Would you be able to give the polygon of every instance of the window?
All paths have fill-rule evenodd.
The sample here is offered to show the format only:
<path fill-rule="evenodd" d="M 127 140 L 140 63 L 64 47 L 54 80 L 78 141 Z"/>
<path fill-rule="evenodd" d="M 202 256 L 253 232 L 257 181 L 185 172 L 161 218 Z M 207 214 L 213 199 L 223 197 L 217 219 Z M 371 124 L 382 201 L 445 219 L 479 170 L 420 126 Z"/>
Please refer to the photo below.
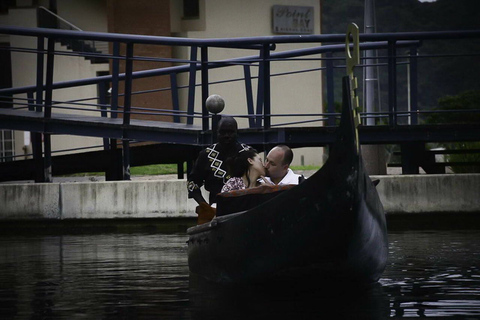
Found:
<path fill-rule="evenodd" d="M 14 149 L 14 132 L 11 130 L 0 130 L 0 162 L 3 162 L 12 161 L 15 154 Z"/>
<path fill-rule="evenodd" d="M 200 15 L 199 8 L 199 0 L 183 0 L 183 19 L 198 19 Z"/>

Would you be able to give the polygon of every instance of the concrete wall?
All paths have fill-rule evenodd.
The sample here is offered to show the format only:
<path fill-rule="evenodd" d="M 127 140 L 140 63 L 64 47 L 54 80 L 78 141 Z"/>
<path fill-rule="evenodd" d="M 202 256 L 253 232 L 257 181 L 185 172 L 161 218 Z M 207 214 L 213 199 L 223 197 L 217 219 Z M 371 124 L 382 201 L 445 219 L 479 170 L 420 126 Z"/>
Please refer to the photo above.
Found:
<path fill-rule="evenodd" d="M 444 175 L 410 175 L 388 176 L 377 176 L 381 181 L 377 187 L 383 205 L 387 213 L 412 213 L 449 212 L 480 212 L 480 174 L 448 174 Z"/>
<path fill-rule="evenodd" d="M 169 180 L 153 181 L 142 181 L 67 183 L 33 184 L 0 184 L 0 219 L 105 219 L 128 218 L 195 217 L 196 202 L 187 198 L 186 180 Z M 405 176 L 377 176 L 381 181 L 377 188 L 387 214 L 451 212 L 480 212 L 480 174 L 471 174 L 467 175 L 427 175 Z"/>
<path fill-rule="evenodd" d="M 195 201 L 187 199 L 186 180 L 170 180 L 168 181 L 132 181 L 110 182 L 64 183 L 20 184 L 16 185 L 10 184 L 0 185 L 0 219 L 103 219 L 126 218 L 190 217 L 195 217 Z"/>

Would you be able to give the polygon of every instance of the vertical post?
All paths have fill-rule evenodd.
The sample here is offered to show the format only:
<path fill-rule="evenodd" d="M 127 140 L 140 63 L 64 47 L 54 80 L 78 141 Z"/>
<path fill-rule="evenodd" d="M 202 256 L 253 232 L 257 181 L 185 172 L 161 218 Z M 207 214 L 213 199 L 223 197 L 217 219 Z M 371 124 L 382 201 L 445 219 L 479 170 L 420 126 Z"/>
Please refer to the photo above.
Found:
<path fill-rule="evenodd" d="M 101 117 L 108 117 L 107 108 L 108 101 L 107 94 L 107 83 L 103 81 L 98 84 L 99 98 L 98 98 L 101 110 Z M 104 150 L 108 150 L 110 148 L 109 143 L 109 139 L 107 138 L 103 138 L 103 140 Z"/>
<path fill-rule="evenodd" d="M 260 116 L 263 112 L 264 94 L 264 76 L 263 78 L 264 70 L 264 64 L 260 62 L 258 70 L 257 92 L 257 97 L 256 114 L 257 116 L 255 120 L 256 123 L 256 127 L 260 127 L 262 124 L 262 117 Z M 263 50 L 260 50 L 260 57 L 262 60 L 263 56 Z"/>
<path fill-rule="evenodd" d="M 388 89 L 389 105 L 389 125 L 393 127 L 397 126 L 397 85 L 396 80 L 397 82 L 396 76 L 397 78 L 396 71 L 396 55 L 395 40 L 388 40 L 388 82 L 389 91 Z"/>
<path fill-rule="evenodd" d="M 111 118 L 118 118 L 118 112 L 119 82 L 120 58 L 120 42 L 114 42 L 113 45 L 112 73 L 112 81 L 111 104 Z M 118 154 L 117 149 L 117 139 L 112 138 L 114 139 L 110 139 L 109 146 L 113 151 L 111 152 L 112 162 L 118 165 L 110 166 L 106 169 L 106 181 L 119 180 L 120 178 L 120 157 L 117 157 Z"/>
<path fill-rule="evenodd" d="M 54 62 L 55 38 L 49 38 L 48 41 L 46 75 L 45 97 L 44 108 L 44 118 L 48 119 L 51 118 L 52 110 L 53 86 L 54 66 Z M 51 137 L 50 133 L 44 132 L 43 141 L 44 154 L 43 173 L 44 182 L 52 182 L 52 174 L 51 151 Z"/>
<path fill-rule="evenodd" d="M 35 112 L 42 112 L 43 97 L 44 57 L 45 52 L 44 44 L 45 46 L 45 41 L 44 37 L 37 37 L 37 62 L 36 85 L 36 91 Z M 35 165 L 35 182 L 44 182 L 44 168 L 43 161 L 42 138 L 42 133 L 36 132 L 32 134 L 32 149 L 33 157 Z"/>
<path fill-rule="evenodd" d="M 196 84 L 197 52 L 197 47 L 192 45 L 191 50 L 190 57 L 189 80 L 188 98 L 187 115 L 191 117 L 187 117 L 187 124 L 193 124 L 194 118 L 190 116 L 194 116 L 194 108 Z"/>
<path fill-rule="evenodd" d="M 112 71 L 112 82 L 111 105 L 111 111 L 112 109 L 111 116 L 113 118 L 117 118 L 118 115 L 116 111 L 118 110 L 118 103 L 119 81 L 119 74 L 120 52 L 120 42 L 113 42 L 113 48 Z"/>
<path fill-rule="evenodd" d="M 125 126 L 129 126 L 131 117 L 131 102 L 132 84 L 133 62 L 133 51 L 134 43 L 127 43 L 126 48 L 126 55 L 125 78 L 124 101 L 123 124 Z M 122 140 L 123 164 L 123 180 L 130 180 L 130 147 L 128 138 L 124 136 Z"/>
<path fill-rule="evenodd" d="M 35 101 L 33 91 L 29 91 L 27 92 L 27 96 L 28 110 L 31 111 L 35 111 Z"/>
<path fill-rule="evenodd" d="M 177 74 L 175 73 L 171 73 L 170 76 L 171 87 L 171 91 L 172 105 L 174 113 L 173 119 L 175 123 L 179 123 L 181 118 L 177 115 L 179 111 L 179 96 L 178 91 Z"/>
<path fill-rule="evenodd" d="M 183 179 L 184 177 L 184 163 L 182 162 L 178 162 L 177 165 L 177 178 L 179 179 Z"/>
<path fill-rule="evenodd" d="M 410 62 L 409 66 L 410 86 L 409 88 L 410 90 L 409 98 L 410 102 L 410 114 L 411 124 L 415 125 L 418 124 L 418 113 L 417 115 L 418 107 L 418 73 L 417 48 L 413 46 L 410 50 Z"/>
<path fill-rule="evenodd" d="M 365 108 L 366 116 L 366 120 L 365 118 L 366 125 L 375 125 L 375 118 L 372 117 L 373 112 L 377 110 L 375 106 L 375 82 L 378 81 L 376 74 L 376 67 L 372 66 L 374 63 L 374 59 L 376 56 L 376 50 L 372 49 L 364 51 L 365 62 L 365 66 L 363 71 L 364 77 L 364 85 L 363 89 L 364 95 L 363 103 Z M 364 19 L 365 24 L 364 31 L 367 34 L 371 34 L 376 32 L 375 5 L 375 0 L 365 0 Z"/>
<path fill-rule="evenodd" d="M 49 38 L 48 41 L 47 57 L 46 72 L 45 98 L 44 109 L 44 118 L 51 118 L 52 108 L 53 85 L 54 67 L 54 60 L 55 38 Z"/>
<path fill-rule="evenodd" d="M 328 113 L 333 114 L 335 113 L 335 107 L 334 84 L 334 79 L 333 56 L 332 52 L 327 52 L 326 55 L 327 60 L 326 61 L 326 69 L 327 91 L 327 107 Z M 335 116 L 329 114 L 328 119 L 328 126 L 335 126 Z"/>
<path fill-rule="evenodd" d="M 123 125 L 130 125 L 131 113 L 131 101 L 132 85 L 133 59 L 133 43 L 127 43 L 126 54 L 125 78 L 124 97 Z"/>
<path fill-rule="evenodd" d="M 208 66 L 208 48 L 205 46 L 201 46 L 201 78 L 202 84 L 201 82 L 202 102 L 202 131 L 209 131 L 209 115 L 208 111 L 206 107 L 206 101 L 209 95 L 209 90 L 208 85 L 209 87 Z"/>
<path fill-rule="evenodd" d="M 270 84 L 270 48 L 269 44 L 264 44 L 262 50 L 263 52 L 262 63 L 264 66 L 263 75 L 264 91 L 264 95 L 263 99 L 264 103 L 264 129 L 270 129 L 271 125 L 271 107 Z"/>
<path fill-rule="evenodd" d="M 255 119 L 253 118 L 254 114 L 253 95 L 253 91 L 251 78 L 251 74 L 250 65 L 244 65 L 245 85 L 246 97 L 247 107 L 247 111 L 249 116 L 248 121 L 249 119 L 249 127 L 252 128 L 255 126 Z"/>
<path fill-rule="evenodd" d="M 129 140 L 127 139 L 123 139 L 122 142 L 122 157 L 123 161 L 122 162 L 123 166 L 122 175 L 122 180 L 130 180 L 131 176 L 130 171 L 130 149 Z"/>
<path fill-rule="evenodd" d="M 45 42 L 43 37 L 38 37 L 37 42 L 37 63 L 36 86 L 36 108 L 35 108 L 37 112 L 41 112 L 42 110 L 43 96 L 43 84 L 44 62 L 44 42 Z"/>

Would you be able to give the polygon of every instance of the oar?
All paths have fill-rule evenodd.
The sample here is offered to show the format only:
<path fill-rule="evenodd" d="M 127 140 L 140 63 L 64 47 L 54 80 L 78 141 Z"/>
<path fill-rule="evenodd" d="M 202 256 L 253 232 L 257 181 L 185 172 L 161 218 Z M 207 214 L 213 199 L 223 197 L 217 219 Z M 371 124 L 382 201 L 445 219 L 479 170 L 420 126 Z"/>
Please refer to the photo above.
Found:
<path fill-rule="evenodd" d="M 198 214 L 197 225 L 198 225 L 210 222 L 215 216 L 216 214 L 216 208 L 212 208 L 209 204 L 205 202 L 201 202 L 196 208 L 196 213 Z"/>

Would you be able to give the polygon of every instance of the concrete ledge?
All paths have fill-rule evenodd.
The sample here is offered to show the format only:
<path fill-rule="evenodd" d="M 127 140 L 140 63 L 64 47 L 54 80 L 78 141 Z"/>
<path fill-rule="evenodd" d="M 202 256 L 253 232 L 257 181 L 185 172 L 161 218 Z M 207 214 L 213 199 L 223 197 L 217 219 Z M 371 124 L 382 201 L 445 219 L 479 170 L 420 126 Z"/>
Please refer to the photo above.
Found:
<path fill-rule="evenodd" d="M 32 184 L 0 184 L 0 220 L 71 219 L 118 219 L 141 218 L 195 218 L 195 201 L 187 199 L 186 180 L 144 180 L 113 182 L 95 182 Z M 449 174 L 441 175 L 373 176 L 381 180 L 377 188 L 387 214 L 438 213 L 480 213 L 480 174 L 468 174 L 458 175 Z"/>
<path fill-rule="evenodd" d="M 408 175 L 386 176 L 375 176 L 371 178 L 377 178 L 381 180 L 377 187 L 382 203 L 387 214 L 420 213 L 471 213 L 475 212 L 480 213 L 480 174 L 444 174 L 442 175 Z"/>
<path fill-rule="evenodd" d="M 16 220 L 29 219 L 113 219 L 136 218 L 177 218 L 196 217 L 195 211 L 196 201 L 187 198 L 186 180 L 168 180 L 150 181 L 91 182 L 73 183 L 25 184 L 10 184 L 0 185 L 0 219 Z"/>
<path fill-rule="evenodd" d="M 58 184 L 43 183 L 39 184 L 22 184 L 0 185 L 0 219 L 56 219 L 60 217 L 61 210 L 60 205 L 60 193 Z"/>

